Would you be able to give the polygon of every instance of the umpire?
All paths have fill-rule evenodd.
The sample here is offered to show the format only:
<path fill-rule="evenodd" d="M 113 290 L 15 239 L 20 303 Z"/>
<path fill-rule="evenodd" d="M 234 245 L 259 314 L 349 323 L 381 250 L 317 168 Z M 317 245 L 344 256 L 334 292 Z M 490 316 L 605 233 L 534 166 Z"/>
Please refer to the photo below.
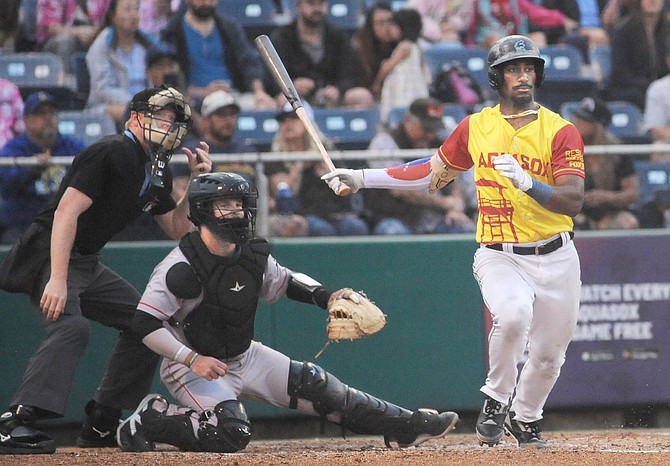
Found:
<path fill-rule="evenodd" d="M 22 381 L 7 410 L 0 418 L 0 454 L 55 453 L 55 441 L 33 427 L 36 420 L 63 416 L 76 367 L 90 340 L 90 319 L 120 331 L 119 338 L 104 376 L 93 399 L 86 406 L 86 419 L 77 443 L 80 447 L 115 446 L 114 434 L 122 409 L 134 409 L 150 389 L 158 359 L 129 329 L 140 295 L 129 283 L 99 261 L 99 252 L 110 239 L 144 212 L 149 212 L 170 237 L 178 240 L 192 229 L 192 223 L 188 219 L 187 192 L 178 200 L 173 200 L 171 176 L 167 163 L 191 125 L 191 111 L 182 94 L 172 88 L 162 86 L 143 90 L 132 98 L 130 115 L 124 134 L 105 137 L 78 154 L 55 196 L 12 250 L 0 268 L 0 275 L 31 275 L 18 260 L 12 263 L 9 256 L 43 258 L 41 262 L 32 261 L 34 288 L 23 286 L 36 309 L 40 310 L 47 335 L 29 362 Z M 183 148 L 192 176 L 212 170 L 207 143 L 194 152 Z M 21 251 L 22 245 L 32 245 L 31 255 Z M 0 287 L 10 291 L 6 281 Z"/>

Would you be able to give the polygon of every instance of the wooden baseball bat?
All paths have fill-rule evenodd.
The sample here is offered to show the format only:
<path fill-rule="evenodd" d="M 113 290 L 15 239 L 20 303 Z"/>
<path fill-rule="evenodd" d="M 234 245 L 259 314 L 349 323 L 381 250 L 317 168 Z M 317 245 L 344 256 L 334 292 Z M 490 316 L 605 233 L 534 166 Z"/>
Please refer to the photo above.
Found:
<path fill-rule="evenodd" d="M 262 59 L 273 78 L 305 127 L 310 137 L 316 145 L 324 162 L 331 172 L 336 169 L 322 142 L 317 132 L 316 127 L 307 114 L 296 88 L 275 48 L 270 39 L 267 35 L 261 35 L 255 38 L 255 44 L 259 51 Z M 343 183 L 339 189 L 337 194 L 343 196 L 349 194 L 351 189 Z"/>

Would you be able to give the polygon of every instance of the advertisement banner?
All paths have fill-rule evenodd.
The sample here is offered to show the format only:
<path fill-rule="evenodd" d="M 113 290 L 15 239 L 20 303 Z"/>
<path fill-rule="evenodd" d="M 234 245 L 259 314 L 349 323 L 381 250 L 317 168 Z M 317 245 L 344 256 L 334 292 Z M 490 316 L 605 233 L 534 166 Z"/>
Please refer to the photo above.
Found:
<path fill-rule="evenodd" d="M 582 273 L 582 288 L 579 320 L 561 374 L 546 404 L 546 408 L 606 405 L 667 403 L 670 399 L 670 386 L 667 379 L 670 374 L 670 261 L 668 257 L 668 236 L 643 236 L 576 238 L 575 243 L 580 256 Z"/>

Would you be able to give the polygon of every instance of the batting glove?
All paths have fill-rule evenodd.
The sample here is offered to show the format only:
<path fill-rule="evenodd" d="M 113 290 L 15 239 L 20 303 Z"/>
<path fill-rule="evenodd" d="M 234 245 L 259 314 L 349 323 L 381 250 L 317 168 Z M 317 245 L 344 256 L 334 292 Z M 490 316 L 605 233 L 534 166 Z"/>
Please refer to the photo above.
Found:
<path fill-rule="evenodd" d="M 510 154 L 503 154 L 499 156 L 492 157 L 492 159 L 495 169 L 499 171 L 501 175 L 510 179 L 513 185 L 525 192 L 529 190 L 533 185 L 533 180 L 529 174 L 524 171 L 516 159 Z"/>
<path fill-rule="evenodd" d="M 336 194 L 340 194 L 339 190 L 340 190 L 342 186 L 346 186 L 350 188 L 352 194 L 365 187 L 363 172 L 363 170 L 343 169 L 335 169 L 335 170 L 326 174 L 321 177 Z"/>

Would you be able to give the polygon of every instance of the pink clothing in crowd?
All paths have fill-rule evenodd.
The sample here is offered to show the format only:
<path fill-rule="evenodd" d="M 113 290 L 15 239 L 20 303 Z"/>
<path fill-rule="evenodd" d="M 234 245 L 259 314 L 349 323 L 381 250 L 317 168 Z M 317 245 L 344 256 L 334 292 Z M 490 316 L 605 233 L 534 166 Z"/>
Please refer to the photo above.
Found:
<path fill-rule="evenodd" d="M 4 79 L 0 79 L 0 148 L 8 141 L 24 131 L 25 127 L 23 118 L 24 110 L 24 104 L 18 87 L 10 81 Z"/>
<path fill-rule="evenodd" d="M 37 30 L 36 35 L 39 43 L 44 43 L 48 37 L 47 35 L 49 26 L 55 25 L 72 26 L 78 18 L 76 14 L 76 0 L 38 0 L 37 11 Z M 109 5 L 110 0 L 87 0 L 88 16 L 88 20 L 97 26 L 101 25 L 103 21 Z"/>

